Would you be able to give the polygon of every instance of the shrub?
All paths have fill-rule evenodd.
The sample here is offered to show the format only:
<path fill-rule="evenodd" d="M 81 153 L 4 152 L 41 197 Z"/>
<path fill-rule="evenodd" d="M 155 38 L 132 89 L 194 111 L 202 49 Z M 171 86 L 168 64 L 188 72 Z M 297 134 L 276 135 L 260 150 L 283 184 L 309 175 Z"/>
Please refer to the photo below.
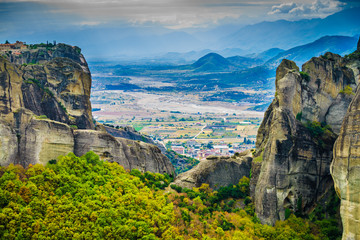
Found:
<path fill-rule="evenodd" d="M 286 208 L 285 211 L 285 219 L 288 219 L 289 218 L 291 214 L 291 210 L 288 208 Z"/>
<path fill-rule="evenodd" d="M 45 115 L 41 115 L 36 118 L 40 119 L 47 119 L 49 118 Z"/>
<path fill-rule="evenodd" d="M 344 86 L 346 87 L 338 93 L 340 93 L 348 95 L 354 95 L 353 90 L 350 86 L 351 85 L 346 85 L 348 86 Z"/>
<path fill-rule="evenodd" d="M 360 59 L 360 52 L 358 51 L 356 51 L 348 55 L 345 55 L 345 60 L 353 60 Z"/>
<path fill-rule="evenodd" d="M 56 164 L 57 162 L 57 160 L 55 159 L 53 159 L 49 161 L 49 164 Z"/>
<path fill-rule="evenodd" d="M 66 114 L 67 112 L 67 110 L 64 105 L 60 102 L 58 102 L 60 107 L 63 109 Z"/>
<path fill-rule="evenodd" d="M 263 160 L 263 152 L 261 152 L 261 154 L 253 159 L 254 162 L 262 162 Z"/>
<path fill-rule="evenodd" d="M 310 80 L 310 77 L 308 73 L 301 71 L 300 70 L 300 74 L 302 78 L 303 79 L 307 82 L 311 81 Z"/>
<path fill-rule="evenodd" d="M 54 93 L 47 87 L 46 87 L 43 89 L 45 93 L 52 97 L 54 97 Z"/>
<path fill-rule="evenodd" d="M 315 138 L 319 138 L 324 132 L 325 130 L 330 129 L 330 126 L 328 125 L 323 126 L 320 122 L 315 121 L 311 122 L 310 121 L 305 124 L 306 128 L 310 131 L 311 136 Z"/>

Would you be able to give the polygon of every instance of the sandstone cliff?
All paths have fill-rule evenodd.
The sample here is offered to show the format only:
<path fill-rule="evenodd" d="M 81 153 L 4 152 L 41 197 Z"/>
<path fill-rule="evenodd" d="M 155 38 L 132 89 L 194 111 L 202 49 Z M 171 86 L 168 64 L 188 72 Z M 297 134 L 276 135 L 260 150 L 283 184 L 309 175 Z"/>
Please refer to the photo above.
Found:
<path fill-rule="evenodd" d="M 28 64 L 18 65 L 17 62 L 27 61 L 27 50 L 20 56 L 15 56 L 11 55 L 7 58 L 0 58 L 0 88 L 2 95 L 0 99 L 0 111 L 2 115 L 10 114 L 18 109 L 22 107 L 30 110 L 37 115 L 45 115 L 50 119 L 71 125 L 75 125 L 79 128 L 86 129 L 94 129 L 94 124 L 92 119 L 90 98 L 91 82 L 91 75 L 84 57 L 78 53 L 72 47 L 62 44 L 58 44 L 54 49 L 54 53 L 42 58 L 35 64 Z M 42 51 L 40 48 L 38 51 L 32 50 L 30 55 L 38 56 L 38 52 Z M 10 62 L 12 59 L 16 63 Z M 72 53 L 70 49 L 73 49 Z"/>
<path fill-rule="evenodd" d="M 249 150 L 242 153 L 234 155 L 233 157 L 210 157 L 205 160 L 201 161 L 197 166 L 192 169 L 188 171 L 178 175 L 174 181 L 174 184 L 181 187 L 186 188 L 192 189 L 194 187 L 200 187 L 204 183 L 208 184 L 213 189 L 218 189 L 218 188 L 230 185 L 236 185 L 243 176 L 249 177 L 251 167 L 252 155 L 251 151 Z"/>
<path fill-rule="evenodd" d="M 79 156 L 80 156 L 91 150 L 98 154 L 102 159 L 113 162 L 117 162 L 126 169 L 138 169 L 143 172 L 149 171 L 152 172 L 167 173 L 175 176 L 175 170 L 167 157 L 163 155 L 158 147 L 154 145 L 139 141 L 135 141 L 123 138 L 113 136 L 106 132 L 90 130 L 75 130 L 74 133 L 75 140 L 74 153 Z"/>
<path fill-rule="evenodd" d="M 288 209 L 293 212 L 300 211 L 304 213 L 310 212 L 316 203 L 333 185 L 329 169 L 332 158 L 332 148 L 348 106 L 353 98 L 353 90 L 358 84 L 352 61 L 345 61 L 341 56 L 327 52 L 324 56 L 313 58 L 302 66 L 302 73 L 293 61 L 283 60 L 276 72 L 276 91 L 275 98 L 266 112 L 262 123 L 258 131 L 256 147 L 255 159 L 262 162 L 259 176 L 255 189 L 255 206 L 257 215 L 263 223 L 274 224 L 276 220 L 283 220 L 285 216 L 285 210 Z M 299 205 L 302 209 L 297 209 Z"/>
<path fill-rule="evenodd" d="M 341 208 L 340 208 L 343 227 L 343 240 L 360 239 L 360 167 L 360 160 L 359 162 L 360 153 L 359 149 L 360 143 L 360 89 L 358 88 L 355 96 L 349 107 L 343 122 L 339 136 L 334 147 L 334 159 L 331 166 L 331 171 L 334 181 L 335 189 L 341 200 Z M 356 81 L 360 81 L 359 73 L 360 67 L 360 42 L 359 40 L 357 51 L 346 58 L 348 62 L 355 70 L 357 74 Z"/>
<path fill-rule="evenodd" d="M 148 171 L 164 173 L 174 175 L 174 169 L 170 162 L 156 146 L 136 141 L 113 137 L 103 128 L 95 128 L 95 123 L 92 118 L 90 98 L 91 82 L 91 75 L 86 62 L 79 48 L 61 44 L 49 49 L 26 50 L 20 55 L 6 55 L 0 59 L 0 130 L 2 138 L 0 140 L 0 165 L 6 165 L 13 163 L 24 165 L 40 163 L 45 164 L 50 160 L 55 159 L 60 155 L 64 155 L 70 152 L 81 155 L 91 150 L 100 155 L 102 159 L 117 162 L 128 169 L 136 168 L 142 171 Z"/>

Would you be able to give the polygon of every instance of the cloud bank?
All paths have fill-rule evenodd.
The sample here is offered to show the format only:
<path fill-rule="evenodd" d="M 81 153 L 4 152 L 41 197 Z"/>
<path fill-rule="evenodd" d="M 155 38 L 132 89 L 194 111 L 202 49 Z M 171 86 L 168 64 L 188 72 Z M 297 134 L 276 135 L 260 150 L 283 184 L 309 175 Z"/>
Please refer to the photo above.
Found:
<path fill-rule="evenodd" d="M 134 24 L 157 23 L 168 28 L 176 29 L 196 27 L 204 27 L 224 21 L 245 21 L 249 18 L 255 18 L 259 16 L 266 16 L 266 12 L 270 9 L 272 5 L 276 4 L 279 0 L 149 0 L 74 0 L 0 0 L 0 2 L 13 2 L 23 3 L 30 2 L 47 5 L 51 9 L 53 14 L 64 14 L 75 15 L 83 18 L 81 25 L 94 25 L 97 23 L 106 23 L 116 21 L 126 21 Z"/>
<path fill-rule="evenodd" d="M 292 2 L 288 3 L 284 3 L 277 5 L 272 6 L 271 11 L 267 14 L 272 15 L 280 15 L 284 17 L 293 18 L 305 18 L 322 17 L 322 18 L 339 11 L 343 9 L 346 4 L 337 0 L 317 0 L 313 2 L 308 4 L 296 3 Z"/>

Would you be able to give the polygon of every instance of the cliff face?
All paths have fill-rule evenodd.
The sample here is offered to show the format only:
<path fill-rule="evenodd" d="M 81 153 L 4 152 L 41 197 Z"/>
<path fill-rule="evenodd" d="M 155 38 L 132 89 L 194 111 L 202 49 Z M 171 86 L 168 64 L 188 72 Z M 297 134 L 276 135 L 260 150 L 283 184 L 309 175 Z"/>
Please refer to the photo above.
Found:
<path fill-rule="evenodd" d="M 117 162 L 126 169 L 131 169 L 135 168 L 144 172 L 148 171 L 153 172 L 166 173 L 174 175 L 174 169 L 169 160 L 169 159 L 162 154 L 159 148 L 154 145 L 146 143 L 113 136 L 106 132 L 90 130 L 75 130 L 74 133 L 75 140 L 74 153 L 79 156 L 83 155 L 90 150 L 93 151 L 103 159 L 112 162 Z"/>
<path fill-rule="evenodd" d="M 43 50 L 33 51 L 25 51 L 23 55 L 19 56 L 10 55 L 9 59 L 0 58 L 0 90 L 2 95 L 0 99 L 0 112 L 3 114 L 10 114 L 20 108 L 27 108 L 37 115 L 45 115 L 50 119 L 71 125 L 75 125 L 79 128 L 86 129 L 94 129 L 94 124 L 92 119 L 90 98 L 91 80 L 91 75 L 84 57 L 75 51 L 72 47 L 62 44 L 58 44 L 54 49 L 52 54 L 42 55 L 41 60 L 34 60 Z M 28 62 L 27 53 L 32 56 L 30 59 L 37 64 L 28 64 L 18 65 L 17 62 Z M 15 63 L 9 61 L 7 60 L 13 60 Z M 69 55 L 72 59 L 66 57 Z M 73 49 L 72 53 L 70 49 Z"/>
<path fill-rule="evenodd" d="M 235 155 L 232 157 L 211 157 L 207 159 L 202 161 L 196 166 L 192 169 L 188 171 L 178 175 L 174 181 L 174 184 L 181 187 L 186 188 L 192 189 L 194 187 L 200 187 L 204 183 L 208 184 L 213 189 L 218 189 L 218 188 L 230 185 L 236 185 L 243 176 L 249 177 L 251 166 L 252 158 L 252 154 L 249 149 L 248 151 L 244 152 L 239 155 Z"/>
<path fill-rule="evenodd" d="M 275 98 L 264 115 L 264 119 L 258 131 L 255 158 L 262 161 L 260 172 L 255 189 L 255 206 L 257 215 L 263 223 L 274 224 L 276 220 L 285 220 L 285 210 L 288 209 L 293 212 L 300 211 L 304 213 L 311 211 L 316 203 L 333 185 L 329 169 L 332 158 L 332 147 L 338 133 L 347 108 L 353 97 L 352 89 L 356 88 L 357 82 L 355 77 L 357 73 L 350 66 L 353 62 L 347 62 L 337 54 L 326 53 L 323 57 L 313 58 L 303 65 L 301 73 L 293 61 L 283 60 L 277 70 L 276 77 L 276 93 Z M 299 205 L 302 209 L 297 209 Z"/>
<path fill-rule="evenodd" d="M 150 144 L 140 143 L 136 141 L 113 137 L 103 129 L 96 131 L 91 112 L 90 94 L 91 86 L 91 76 L 86 62 L 79 48 L 61 44 L 50 49 L 25 50 L 21 56 L 15 55 L 6 55 L 0 58 L 0 130 L 2 138 L 0 140 L 0 165 L 6 165 L 13 163 L 24 165 L 40 163 L 45 164 L 50 160 L 55 159 L 60 155 L 65 155 L 69 152 L 73 152 L 79 156 L 91 150 L 100 155 L 102 159 L 117 162 L 128 169 L 137 168 L 143 171 L 166 173 L 174 175 L 174 169 L 169 160 L 162 154 L 158 148 Z"/>
<path fill-rule="evenodd" d="M 344 119 L 338 139 L 336 141 L 334 148 L 334 159 L 331 166 L 331 171 L 334 181 L 335 189 L 341 200 L 341 208 L 340 208 L 343 227 L 343 240 L 360 239 L 360 194 L 359 190 L 360 184 L 360 160 L 359 162 L 360 153 L 359 149 L 360 143 L 360 89 L 357 89 L 356 95 L 350 105 Z M 360 41 L 359 41 L 357 51 L 348 57 L 351 66 L 358 71 L 356 79 L 358 83 L 360 80 L 358 73 L 360 68 Z"/>

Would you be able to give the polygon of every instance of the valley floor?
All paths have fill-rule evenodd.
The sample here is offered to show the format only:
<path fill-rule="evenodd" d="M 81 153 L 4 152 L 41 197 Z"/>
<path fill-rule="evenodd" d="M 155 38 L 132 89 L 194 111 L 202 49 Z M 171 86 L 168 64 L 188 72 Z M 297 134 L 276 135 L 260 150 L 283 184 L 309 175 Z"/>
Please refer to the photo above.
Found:
<path fill-rule="evenodd" d="M 169 144 L 175 152 L 199 159 L 203 159 L 210 155 L 229 155 L 254 147 L 257 130 L 262 119 L 264 113 L 260 111 L 248 110 L 256 105 L 252 103 L 244 103 L 213 101 L 203 101 L 201 96 L 209 93 L 183 93 L 163 92 L 159 93 L 134 91 L 112 90 L 93 90 L 92 95 L 93 114 L 96 121 L 115 126 L 126 126 L 130 125 L 142 133 L 148 135 L 164 144 Z"/>

